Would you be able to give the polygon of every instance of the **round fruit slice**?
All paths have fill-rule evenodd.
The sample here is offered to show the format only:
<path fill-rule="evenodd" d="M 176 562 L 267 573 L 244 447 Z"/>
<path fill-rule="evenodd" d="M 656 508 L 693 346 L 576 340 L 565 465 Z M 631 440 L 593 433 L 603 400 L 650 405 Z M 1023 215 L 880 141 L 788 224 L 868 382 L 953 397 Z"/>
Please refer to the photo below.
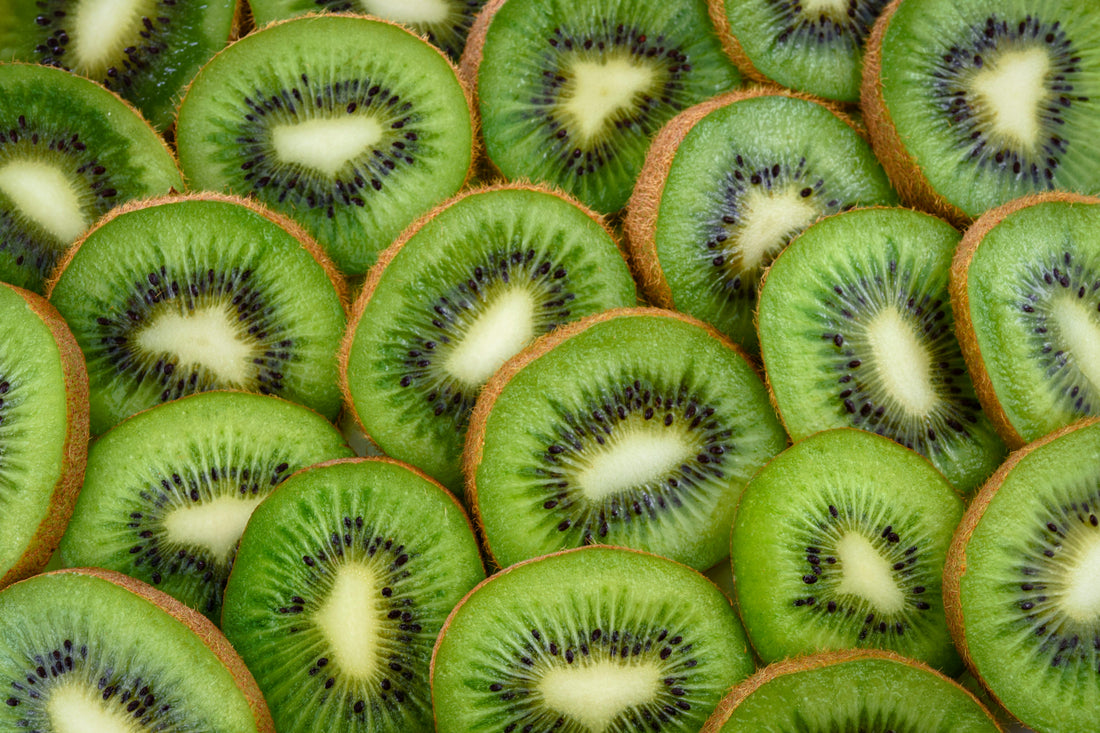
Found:
<path fill-rule="evenodd" d="M 454 489 L 461 490 L 460 456 L 473 403 L 485 382 L 507 360 L 536 337 L 566 322 L 615 307 L 633 306 L 636 302 L 635 284 L 613 237 L 594 214 L 545 188 L 512 184 L 465 194 L 416 222 L 384 253 L 366 281 L 343 347 L 344 367 L 341 372 L 352 409 L 366 433 L 388 455 L 412 463 Z"/>
<path fill-rule="evenodd" d="M 87 359 L 91 388 L 92 433 L 102 434 L 120 420 L 148 407 L 199 391 L 233 389 L 273 394 L 307 405 L 333 420 L 341 406 L 335 357 L 346 326 L 342 280 L 322 251 L 297 225 L 245 200 L 206 193 L 189 197 L 153 199 L 116 210 L 99 222 L 62 262 L 48 288 L 50 301 L 68 321 Z"/>
<path fill-rule="evenodd" d="M 1100 194 L 1100 171 L 1094 163 L 1100 155 L 1097 121 L 1100 110 L 1100 18 L 1093 8 L 1074 0 L 894 0 L 879 18 L 869 42 L 862 91 L 865 118 L 877 154 L 904 199 L 960 224 L 991 208 L 1028 193 L 1058 189 Z"/>
<path fill-rule="evenodd" d="M 0 280 L 39 292 L 62 254 L 86 229 L 110 209 L 131 199 L 183 190 L 184 185 L 172 153 L 152 128 L 127 104 L 97 84 L 61 70 L 26 64 L 0 64 L 0 209 Z"/>
<path fill-rule="evenodd" d="M 84 475 L 88 438 L 88 384 L 84 361 L 77 344 L 61 316 L 42 297 L 10 285 L 0 284 L 0 511 L 5 527 L 0 540 L 0 588 L 39 571 L 45 566 L 65 530 Z"/>
<path fill-rule="evenodd" d="M 739 85 L 740 75 L 723 53 L 703 0 L 591 0 L 581 5 L 569 0 L 495 0 L 487 4 L 476 21 L 462 63 L 462 73 L 476 91 L 488 159 L 507 179 L 531 179 L 559 186 L 600 212 L 611 213 L 625 206 L 652 137 L 677 112 Z"/>
<path fill-rule="evenodd" d="M 684 315 L 655 309 L 617 309 L 560 328 L 509 362 L 489 381 L 473 412 L 464 460 L 470 495 L 490 553 L 502 567 L 556 550 L 596 543 L 608 543 L 653 552 L 703 570 L 726 556 L 730 526 L 739 493 L 750 476 L 787 445 L 785 435 L 769 403 L 765 387 L 742 353 L 719 333 Z"/>
<path fill-rule="evenodd" d="M 316 16 L 276 23 L 237 41 L 207 64 L 193 81 L 178 113 L 178 148 L 184 172 L 195 187 L 251 195 L 302 223 L 347 274 L 363 273 L 410 222 L 457 191 L 465 181 L 473 163 L 473 126 L 471 109 L 453 66 L 442 52 L 400 26 L 372 18 L 352 16 Z"/>
<path fill-rule="evenodd" d="M 434 731 L 429 685 L 429 662 L 435 640 L 450 610 L 485 576 L 472 526 L 458 502 L 439 485 L 405 465 L 385 459 L 352 459 L 311 467 L 296 473 L 257 508 L 245 531 L 226 591 L 223 619 L 224 632 L 256 676 L 281 733 L 361 731 L 406 733 Z"/>
<path fill-rule="evenodd" d="M 130 733 L 161 731 L 216 731 L 220 733 L 275 733 L 271 718 L 254 679 L 230 645 L 211 623 L 165 594 L 124 575 L 98 569 L 63 570 L 25 580 L 0 593 L 0 673 L 6 705 L 0 706 L 0 728 L 12 731 L 123 731 Z"/>
<path fill-rule="evenodd" d="M 926 456 L 961 493 L 974 490 L 998 465 L 1006 449 L 977 400 L 955 335 L 947 288 L 949 265 L 960 236 L 949 224 L 925 214 L 901 209 L 866 209 L 837 214 L 812 225 L 775 260 L 764 280 L 759 300 L 758 325 L 763 362 L 780 415 L 793 440 L 827 428 L 851 426 L 884 435 Z"/>
<path fill-rule="evenodd" d="M 951 293 L 959 339 L 981 401 L 1005 441 L 1015 448 L 1088 415 L 1100 413 L 1100 238 L 1100 198 L 1053 192 L 1019 199 L 984 214 L 966 233 L 952 264 Z"/>
<path fill-rule="evenodd" d="M 963 500 L 926 459 L 886 438 L 858 430 L 843 428 L 810 435 L 776 457 L 749 481 L 741 497 L 732 530 L 731 557 L 739 610 L 755 650 L 766 663 L 827 649 L 866 647 L 891 649 L 953 675 L 963 668 L 946 627 L 941 592 L 943 566 L 951 537 L 964 512 Z"/>
<path fill-rule="evenodd" d="M 1029 727 L 1041 731 L 1085 731 L 1093 729 L 1100 714 L 1100 522 L 1100 421 L 1090 420 L 1060 430 L 1013 453 L 971 503 L 954 537 L 944 573 L 944 598 L 951 630 L 967 665 L 1005 708 Z"/>
<path fill-rule="evenodd" d="M 996 733 L 1002 729 L 974 696 L 952 680 L 920 663 L 889 652 L 874 650 L 844 650 L 779 662 L 764 668 L 730 692 L 704 727 L 701 733 L 759 733 L 763 731 L 918 731 L 922 733 Z"/>
<path fill-rule="evenodd" d="M 111 569 L 148 582 L 216 621 L 219 617 L 223 592 L 240 537 L 251 513 L 264 497 L 296 470 L 329 459 L 348 457 L 352 454 L 340 433 L 322 417 L 302 406 L 273 397 L 239 392 L 204 392 L 154 407 L 127 419 L 96 441 L 89 451 L 85 480 L 69 528 L 61 542 L 61 557 L 66 566 L 93 566 Z"/>
<path fill-rule="evenodd" d="M 618 548 L 592 547 L 565 552 L 513 566 L 476 587 L 452 613 L 436 645 L 432 662 L 432 695 L 438 733 L 477 733 L 481 731 L 653 731 L 697 732 L 726 690 L 752 672 L 753 661 L 737 617 L 721 592 L 700 574 L 663 558 Z"/>
<path fill-rule="evenodd" d="M 823 105 L 776 90 L 760 88 L 725 94 L 684 111 L 665 126 L 653 141 L 628 206 L 624 227 L 643 286 L 652 303 L 684 312 L 710 323 L 751 352 L 758 351 L 754 319 L 760 274 L 793 237 L 822 216 L 862 205 L 897 203 L 897 198 L 868 143 L 859 136 L 848 120 Z"/>

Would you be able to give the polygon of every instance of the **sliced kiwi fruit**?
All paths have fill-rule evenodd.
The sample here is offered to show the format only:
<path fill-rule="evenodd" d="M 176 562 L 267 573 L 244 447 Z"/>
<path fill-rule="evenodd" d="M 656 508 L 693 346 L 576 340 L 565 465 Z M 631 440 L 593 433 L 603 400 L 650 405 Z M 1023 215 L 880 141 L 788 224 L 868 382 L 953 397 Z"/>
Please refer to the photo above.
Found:
<path fill-rule="evenodd" d="M 434 731 L 429 684 L 430 657 L 437 636 L 450 611 L 485 575 L 473 529 L 457 500 L 436 483 L 408 466 L 388 459 L 349 459 L 327 463 L 297 472 L 257 508 L 243 536 L 226 591 L 222 629 L 257 677 L 280 733 L 362 731 L 404 733 Z"/>
<path fill-rule="evenodd" d="M 475 23 L 462 62 L 462 73 L 476 92 L 488 160 L 508 179 L 524 178 L 551 183 L 570 192 L 598 211 L 609 214 L 624 207 L 653 135 L 679 111 L 739 85 L 741 77 L 723 52 L 703 0 L 596 0 L 579 5 L 568 0 L 494 0 L 487 4 Z"/>
<path fill-rule="evenodd" d="M 295 470 L 326 460 L 352 456 L 341 434 L 323 417 L 302 406 L 275 397 L 248 393 L 215 391 L 196 394 L 153 407 L 126 420 L 98 439 L 90 448 L 84 484 L 60 548 L 64 565 L 101 567 L 125 573 L 159 588 L 215 621 L 219 619 L 223 593 L 239 538 L 255 506 Z"/>
<path fill-rule="evenodd" d="M 0 61 L 13 59 L 62 68 L 93 80 L 135 104 L 160 131 L 171 127 L 183 90 L 201 66 L 228 43 L 236 27 L 237 0 L 207 0 L 197 3 L 180 0 L 133 0 L 126 2 L 94 2 L 90 0 L 0 0 L 0 15 L 8 15 L 8 22 L 0 25 Z"/>
<path fill-rule="evenodd" d="M 476 733 L 480 731 L 561 731 L 571 733 L 666 731 L 698 731 L 727 689 L 753 672 L 753 661 L 740 625 L 725 596 L 700 574 L 667 559 L 624 549 L 599 546 L 567 551 L 516 565 L 480 584 L 453 610 L 435 647 L 432 662 L 432 696 L 438 733 Z"/>
<path fill-rule="evenodd" d="M 889 0 L 803 0 L 799 2 L 783 2 L 779 0 L 708 0 L 708 6 L 727 53 L 748 78 L 758 81 L 773 81 L 785 87 L 815 95 L 822 98 L 853 103 L 859 103 L 864 45 L 877 18 Z"/>
<path fill-rule="evenodd" d="M 823 653 L 777 662 L 761 670 L 731 691 L 702 729 L 702 733 L 758 733 L 762 731 L 797 731 L 801 733 L 828 733 L 858 731 L 885 731 L 889 733 L 996 733 L 1002 729 L 978 700 L 958 683 L 919 662 L 889 651 L 853 649 Z"/>
<path fill-rule="evenodd" d="M 511 360 L 489 381 L 473 412 L 464 459 L 469 497 L 491 554 L 500 566 L 561 549 L 597 543 L 631 547 L 663 555 L 703 571 L 727 555 L 729 531 L 737 498 L 747 479 L 786 446 L 786 437 L 771 407 L 762 381 L 736 346 L 701 322 L 671 311 L 639 308 L 611 310 L 560 328 Z"/>
<path fill-rule="evenodd" d="M 250 195 L 301 222 L 346 274 L 362 274 L 409 223 L 460 189 L 473 166 L 474 136 L 471 107 L 453 66 L 443 53 L 401 26 L 374 18 L 346 15 L 320 15 L 274 23 L 235 42 L 203 68 L 192 83 L 179 111 L 177 130 L 178 147 L 182 169 L 194 187 Z"/>
<path fill-rule="evenodd" d="M 1096 122 L 1100 109 L 1100 17 L 1089 4 L 1067 0 L 894 0 L 881 15 L 870 38 L 864 69 L 862 103 L 875 151 L 904 200 L 962 224 L 991 208 L 1027 193 L 1056 189 L 1100 194 L 1100 174 L 1095 163 L 1100 153 Z"/>
<path fill-rule="evenodd" d="M 763 280 L 758 309 L 758 331 L 768 384 L 786 428 L 794 441 L 828 428 L 850 426 L 884 435 L 926 456 L 960 492 L 971 492 L 999 465 L 1006 449 L 975 395 L 955 334 L 947 286 L 950 263 L 960 236 L 950 225 L 929 215 L 905 209 L 873 208 L 846 212 L 823 219 L 806 230 L 775 260 Z"/>
<path fill-rule="evenodd" d="M 256 25 L 261 27 L 274 21 L 319 11 L 364 13 L 403 24 L 425 37 L 457 62 L 465 46 L 468 33 L 476 15 L 487 0 L 419 0 L 415 2 L 404 0 L 248 0 Z"/>
<path fill-rule="evenodd" d="M 28 64 L 0 63 L 0 208 L 0 280 L 40 293 L 60 256 L 95 221 L 112 208 L 128 200 L 183 190 L 184 184 L 174 158 L 164 141 L 127 103 L 92 82 L 58 69 Z"/>
<path fill-rule="evenodd" d="M 328 257 L 296 224 L 246 200 L 209 193 L 147 200 L 116 209 L 103 219 L 64 257 L 48 287 L 50 301 L 66 318 L 86 357 L 91 385 L 92 433 L 101 434 L 129 414 L 191 393 L 222 388 L 273 394 L 307 405 L 334 420 L 341 404 L 335 359 L 346 325 L 343 283 Z"/>
<path fill-rule="evenodd" d="M 0 283 L 0 513 L 6 525 L 0 540 L 0 588 L 37 572 L 45 566 L 65 530 L 83 479 L 88 440 L 88 383 L 83 357 L 76 342 L 61 316 L 44 298 L 23 289 Z"/>
<path fill-rule="evenodd" d="M 958 336 L 980 400 L 1007 444 L 1017 448 L 1075 420 L 1100 412 L 1100 354 L 1096 351 L 1100 324 L 1100 199 L 1063 192 L 1053 192 L 1021 198 L 985 213 L 967 231 L 953 261 L 950 286 Z"/>
<path fill-rule="evenodd" d="M 457 491 L 462 489 L 460 458 L 471 408 L 482 387 L 497 368 L 537 336 L 561 324 L 611 308 L 636 304 L 635 284 L 612 235 L 597 216 L 568 197 L 532 185 L 510 184 L 467 192 L 420 219 L 386 250 L 368 277 L 356 306 L 343 349 L 341 374 L 350 405 L 367 435 L 388 455 L 412 463 Z"/>
<path fill-rule="evenodd" d="M 651 303 L 684 312 L 710 323 L 751 352 L 757 351 L 754 315 L 760 274 L 789 241 L 819 217 L 861 205 L 895 205 L 898 199 L 869 146 L 843 113 L 791 93 L 764 87 L 724 94 L 680 113 L 659 132 L 650 148 L 629 203 L 624 224 L 635 267 Z"/>
<path fill-rule="evenodd" d="M 861 647 L 890 649 L 953 675 L 963 669 L 946 626 L 941 592 L 943 567 L 950 540 L 964 510 L 962 499 L 928 460 L 884 437 L 851 428 L 839 428 L 808 436 L 773 459 L 748 482 L 740 499 L 732 531 L 731 556 L 738 606 L 752 644 L 765 663 L 825 650 Z"/>
<path fill-rule="evenodd" d="M 123 731 L 131 733 L 150 731 L 208 731 L 212 733 L 275 733 L 266 704 L 252 676 L 227 641 L 207 619 L 143 583 L 114 572 L 84 568 L 39 575 L 11 586 L 0 594 L 0 677 L 3 681 L 5 705 L 0 706 L 0 729 L 11 731 Z"/>

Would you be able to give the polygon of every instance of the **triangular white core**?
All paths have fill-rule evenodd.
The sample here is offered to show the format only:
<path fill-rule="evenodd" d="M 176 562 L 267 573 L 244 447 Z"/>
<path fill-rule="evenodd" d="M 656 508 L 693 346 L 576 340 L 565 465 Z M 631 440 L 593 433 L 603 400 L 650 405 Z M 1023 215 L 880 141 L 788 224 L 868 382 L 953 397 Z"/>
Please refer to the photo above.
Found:
<path fill-rule="evenodd" d="M 847 532 L 837 544 L 836 551 L 842 574 L 839 592 L 855 595 L 867 601 L 879 611 L 885 613 L 899 612 L 904 606 L 904 594 L 893 578 L 891 565 L 873 546 L 865 537 L 857 532 Z"/>
<path fill-rule="evenodd" d="M 76 61 L 75 68 L 82 73 L 97 76 L 106 72 L 112 59 L 121 57 L 124 48 L 132 43 L 134 38 L 142 30 L 143 18 L 153 10 L 147 0 L 79 0 L 75 5 L 75 9 L 69 11 L 72 21 L 70 54 Z"/>
<path fill-rule="evenodd" d="M 87 688 L 82 683 L 75 682 L 56 686 L 50 693 L 46 706 L 46 712 L 49 719 L 49 729 L 58 733 L 139 733 L 143 728 L 133 716 L 126 713 L 124 708 L 108 707 L 98 692 Z"/>
<path fill-rule="evenodd" d="M 201 366 L 214 373 L 224 386 L 246 387 L 254 372 L 255 345 L 246 341 L 247 335 L 237 327 L 237 319 L 222 304 L 213 304 L 185 313 L 174 310 L 163 310 L 134 336 L 138 344 L 146 353 L 173 355 L 182 371 Z"/>
<path fill-rule="evenodd" d="M 14 204 L 20 213 L 65 244 L 69 244 L 76 240 L 91 223 L 83 213 L 78 196 L 68 179 L 62 171 L 49 164 L 35 161 L 15 160 L 0 168 L 0 189 Z"/>
<path fill-rule="evenodd" d="M 1047 79 L 1051 66 L 1049 54 L 1043 47 L 1033 46 L 1025 49 L 1006 52 L 989 61 L 974 76 L 971 84 L 977 96 L 981 111 L 986 116 L 992 132 L 1026 150 L 1034 148 L 1038 142 L 1041 129 L 1040 112 L 1048 92 Z"/>
<path fill-rule="evenodd" d="M 643 92 L 652 85 L 655 71 L 644 65 L 640 66 L 627 58 L 609 58 L 599 61 L 578 61 L 571 65 L 572 83 L 568 88 L 571 94 L 564 95 L 564 110 L 572 118 L 580 141 L 587 144 L 597 137 L 620 110 L 633 108 L 635 96 Z"/>
<path fill-rule="evenodd" d="M 210 501 L 177 507 L 168 512 L 164 520 L 165 529 L 171 539 L 181 544 L 202 547 L 220 561 L 227 562 L 238 542 L 253 511 L 263 498 L 251 496 L 240 498 L 223 496 Z"/>
<path fill-rule="evenodd" d="M 652 701 L 661 688 L 660 670 L 649 664 L 622 664 L 604 659 L 581 666 L 557 667 L 548 670 L 537 685 L 547 707 L 580 723 L 593 733 L 603 733 L 616 716 L 633 706 Z"/>
<path fill-rule="evenodd" d="M 370 569 L 356 562 L 339 566 L 333 586 L 326 597 L 323 604 L 312 618 L 324 635 L 334 661 L 344 673 L 355 679 L 367 679 L 374 673 L 379 662 L 378 641 L 381 627 L 377 607 L 380 590 L 376 577 Z"/>
<path fill-rule="evenodd" d="M 755 187 L 748 190 L 743 204 L 744 210 L 737 232 L 737 243 L 741 252 L 741 269 L 754 270 L 764 265 L 786 246 L 792 237 L 810 225 L 821 213 L 814 197 L 802 197 L 798 186 L 779 191 L 768 191 Z"/>
<path fill-rule="evenodd" d="M 279 159 L 286 164 L 296 164 L 333 178 L 349 163 L 377 144 L 384 137 L 381 125 L 372 117 L 361 114 L 350 114 L 345 116 L 330 118 L 317 118 L 296 123 L 275 125 L 272 131 L 272 143 Z"/>
<path fill-rule="evenodd" d="M 1093 531 L 1073 550 L 1077 560 L 1068 568 L 1064 579 L 1066 589 L 1058 604 L 1072 619 L 1084 624 L 1093 625 L 1100 619 L 1100 585 L 1097 581 L 1100 576 L 1100 532 Z"/>

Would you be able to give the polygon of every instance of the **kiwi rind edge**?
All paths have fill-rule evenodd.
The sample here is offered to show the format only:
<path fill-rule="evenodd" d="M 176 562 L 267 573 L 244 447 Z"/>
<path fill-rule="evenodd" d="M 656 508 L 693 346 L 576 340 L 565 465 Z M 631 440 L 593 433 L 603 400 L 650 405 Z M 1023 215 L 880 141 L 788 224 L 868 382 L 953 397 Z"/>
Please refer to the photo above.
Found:
<path fill-rule="evenodd" d="M 755 66 L 741 44 L 732 31 L 727 12 L 727 0 L 707 0 L 707 9 L 724 51 L 728 57 L 749 82 L 765 84 L 775 84 L 776 82 L 760 72 Z"/>

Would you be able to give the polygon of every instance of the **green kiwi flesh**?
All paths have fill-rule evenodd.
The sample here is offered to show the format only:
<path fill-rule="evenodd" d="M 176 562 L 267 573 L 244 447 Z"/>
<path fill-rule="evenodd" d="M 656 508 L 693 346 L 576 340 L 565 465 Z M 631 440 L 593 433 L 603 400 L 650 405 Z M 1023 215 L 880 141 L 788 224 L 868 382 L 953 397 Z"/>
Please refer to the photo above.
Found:
<path fill-rule="evenodd" d="M 224 587 L 244 525 L 259 502 L 295 470 L 326 460 L 352 456 L 341 434 L 321 416 L 301 406 L 275 397 L 239 392 L 203 392 L 154 407 L 129 418 L 98 439 L 90 448 L 84 484 L 60 548 L 64 565 L 104 567 L 145 581 L 216 621 L 219 617 Z"/>
<path fill-rule="evenodd" d="M 0 23 L 0 60 L 18 60 L 62 68 L 89 78 L 135 104 L 160 131 L 171 127 L 184 88 L 205 62 L 227 44 L 234 29 L 237 0 L 206 0 L 200 4 L 183 0 L 130 0 L 121 3 L 95 2 L 87 0 L 0 0 L 0 15 L 10 16 L 6 28 Z"/>
<path fill-rule="evenodd" d="M 177 127 L 178 148 L 183 171 L 194 187 L 250 195 L 303 224 L 346 274 L 363 273 L 410 222 L 460 189 L 466 179 L 473 160 L 473 127 L 470 108 L 453 66 L 439 50 L 400 26 L 368 17 L 323 15 L 279 22 L 240 39 L 217 56 L 196 76 L 180 108 Z"/>
<path fill-rule="evenodd" d="M 238 676 L 209 646 L 216 631 L 207 625 L 204 640 L 193 625 L 186 625 L 176 614 L 123 586 L 87 571 L 75 570 L 36 576 L 0 592 L 0 678 L 3 682 L 5 705 L 0 705 L 0 726 L 3 730 L 74 731 L 206 731 L 222 733 L 252 733 L 272 729 L 258 725 Z"/>
<path fill-rule="evenodd" d="M 973 672 L 1006 709 L 1031 729 L 1054 732 L 1091 731 L 1100 713 L 1100 605 L 1097 588 L 1100 547 L 1100 425 L 1094 420 L 1055 433 L 1016 452 L 975 499 L 955 537 L 945 575 L 955 577 L 954 590 L 945 597 L 958 645 Z"/>
<path fill-rule="evenodd" d="M 599 731 L 698 731 L 728 688 L 753 672 L 753 661 L 737 617 L 720 590 L 696 572 L 666 559 L 622 549 L 598 546 L 569 551 L 517 565 L 484 581 L 453 611 L 437 643 L 432 661 L 432 693 L 438 733 L 476 733 L 482 731 L 558 730 L 568 733 Z"/>
<path fill-rule="evenodd" d="M 926 456 L 960 492 L 972 492 L 999 464 L 1006 450 L 976 398 L 955 334 L 947 288 L 950 263 L 961 236 L 949 224 L 923 213 L 901 209 L 864 209 L 833 215 L 810 227 L 773 262 L 759 296 L 758 324 L 763 362 L 780 415 L 794 441 L 828 428 L 850 426 L 882 434 Z"/>
<path fill-rule="evenodd" d="M 382 459 L 354 459 L 305 469 L 290 478 L 258 507 L 244 533 L 226 591 L 222 629 L 256 677 L 280 733 L 363 731 L 406 733 L 434 731 L 429 684 L 429 663 L 436 638 L 451 609 L 485 576 L 473 529 L 457 501 L 437 484 L 404 465 Z"/>
<path fill-rule="evenodd" d="M 884 437 L 847 427 L 814 434 L 778 455 L 750 480 L 741 496 L 732 531 L 731 556 L 739 609 L 754 648 L 766 663 L 823 650 L 863 647 L 890 649 L 953 675 L 963 669 L 947 628 L 942 599 L 942 570 L 953 533 L 963 514 L 963 499 L 924 458 Z"/>
<path fill-rule="evenodd" d="M 489 551 L 501 566 L 558 550 L 598 542 L 655 552 L 703 571 L 727 555 L 729 530 L 738 496 L 748 478 L 786 446 L 786 437 L 770 405 L 762 381 L 738 349 L 699 322 L 657 309 L 628 309 L 601 314 L 560 330 L 491 379 L 475 411 L 467 446 L 467 478 Z"/>
<path fill-rule="evenodd" d="M 497 368 L 536 337 L 560 324 L 612 308 L 636 304 L 636 288 L 625 262 L 608 230 L 572 201 L 538 188 L 515 187 L 471 192 L 422 221 L 383 257 L 359 303 L 348 336 L 346 381 L 353 408 L 366 433 L 389 456 L 412 463 L 455 490 L 461 490 L 460 458 L 471 409 L 483 385 Z"/>
<path fill-rule="evenodd" d="M 625 205 L 653 134 L 679 111 L 739 85 L 740 75 L 724 55 L 703 0 L 656 1 L 598 0 L 581 4 L 567 0 L 512 0 L 487 6 L 487 12 L 496 8 L 485 35 L 476 83 L 487 156 L 506 178 L 549 182 L 568 191 L 599 212 L 612 213 Z"/>
<path fill-rule="evenodd" d="M 64 252 L 107 211 L 128 200 L 183 190 L 184 184 L 172 153 L 151 127 L 125 102 L 92 82 L 58 69 L 26 64 L 0 63 L 0 172 L 0 280 L 42 293 L 45 281 Z"/>
<path fill-rule="evenodd" d="M 49 293 L 50 301 L 68 321 L 86 357 L 90 376 L 92 432 L 99 435 L 130 414 L 191 393 L 216 389 L 235 389 L 275 395 L 307 405 L 334 420 L 341 404 L 335 359 L 346 325 L 346 313 L 330 262 L 298 228 L 243 201 L 203 194 L 199 197 L 158 199 L 117 211 L 90 231 L 59 269 Z"/>

